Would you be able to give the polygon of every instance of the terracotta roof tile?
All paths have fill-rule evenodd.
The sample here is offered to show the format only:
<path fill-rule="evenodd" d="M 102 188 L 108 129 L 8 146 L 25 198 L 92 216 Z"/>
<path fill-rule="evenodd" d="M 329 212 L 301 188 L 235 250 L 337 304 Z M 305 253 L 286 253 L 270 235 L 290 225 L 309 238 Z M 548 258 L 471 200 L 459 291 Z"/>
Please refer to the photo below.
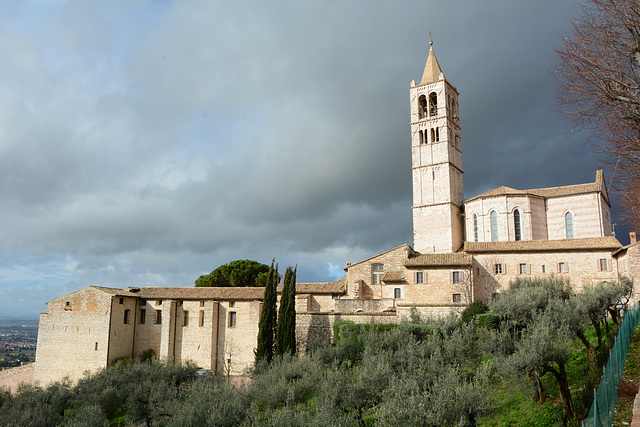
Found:
<path fill-rule="evenodd" d="M 403 276 L 403 272 L 399 271 L 391 271 L 385 273 L 382 279 L 382 281 L 387 282 L 404 282 L 406 281 L 404 277 Z"/>
<path fill-rule="evenodd" d="M 262 300 L 264 293 L 264 287 L 145 287 L 138 292 L 132 294 L 147 299 L 181 299 L 185 300 L 194 299 L 235 300 Z"/>
<path fill-rule="evenodd" d="M 608 202 L 608 195 L 604 179 L 604 175 L 602 170 L 597 170 L 595 182 L 564 186 L 523 190 L 519 190 L 503 186 L 481 194 L 465 201 L 469 201 L 481 198 L 485 198 L 496 197 L 506 195 L 513 195 L 530 196 L 546 198 L 563 197 L 588 193 L 601 192 Z"/>
<path fill-rule="evenodd" d="M 467 266 L 472 264 L 472 257 L 463 253 L 429 253 L 427 254 L 423 254 L 407 259 L 404 264 L 407 267 L 421 267 L 444 266 Z"/>
<path fill-rule="evenodd" d="M 345 279 L 337 281 L 328 283 L 296 283 L 296 294 L 325 294 L 342 293 L 346 292 L 345 283 Z M 282 288 L 278 288 L 278 292 L 280 292 Z"/>
<path fill-rule="evenodd" d="M 612 236 L 605 237 L 574 239 L 548 240 L 511 241 L 493 242 L 465 242 L 464 247 L 465 252 L 472 253 L 497 252 L 524 252 L 567 251 L 594 250 L 598 249 L 615 250 L 622 246 L 618 240 Z"/>

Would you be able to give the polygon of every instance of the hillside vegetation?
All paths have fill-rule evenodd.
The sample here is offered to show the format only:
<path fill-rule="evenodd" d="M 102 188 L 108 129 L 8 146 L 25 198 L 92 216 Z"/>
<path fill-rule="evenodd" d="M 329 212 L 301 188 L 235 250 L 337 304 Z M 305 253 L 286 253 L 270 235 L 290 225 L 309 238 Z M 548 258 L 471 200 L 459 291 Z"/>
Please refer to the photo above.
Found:
<path fill-rule="evenodd" d="M 154 360 L 143 362 L 122 361 L 82 380 L 75 387 L 63 382 L 46 388 L 24 387 L 14 396 L 0 396 L 0 424 L 10 426 L 98 426 L 102 425 L 225 426 L 243 425 L 302 426 L 456 426 L 493 425 L 526 426 L 575 425 L 586 415 L 592 392 L 619 321 L 615 304 L 630 293 L 630 282 L 605 283 L 576 295 L 562 279 L 516 281 L 491 304 L 474 303 L 461 317 L 453 315 L 444 319 L 424 319 L 414 310 L 410 319 L 398 325 L 360 325 L 342 321 L 335 325 L 335 344 L 319 339 L 310 343 L 305 356 L 276 356 L 270 363 L 260 362 L 250 374 L 253 381 L 246 388 L 234 387 L 222 376 L 197 376 L 195 366 L 175 366 Z"/>

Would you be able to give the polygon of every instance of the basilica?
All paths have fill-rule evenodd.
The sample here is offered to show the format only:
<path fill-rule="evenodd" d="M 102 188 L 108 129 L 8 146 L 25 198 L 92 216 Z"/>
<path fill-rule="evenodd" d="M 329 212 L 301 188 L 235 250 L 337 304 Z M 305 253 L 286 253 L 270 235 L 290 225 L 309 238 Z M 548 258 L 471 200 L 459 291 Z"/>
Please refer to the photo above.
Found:
<path fill-rule="evenodd" d="M 431 315 L 443 315 L 451 311 L 458 312 L 475 300 L 491 300 L 516 277 L 565 277 L 577 292 L 603 281 L 617 280 L 619 276 L 640 277 L 640 246 L 632 232 L 629 245 L 624 246 L 612 235 L 609 197 L 603 171 L 593 171 L 593 182 L 547 188 L 517 189 L 503 186 L 465 200 L 463 196 L 462 131 L 457 89 L 446 79 L 431 46 L 421 80 L 411 82 L 409 90 L 410 107 L 413 202 L 413 246 L 406 244 L 365 259 L 346 262 L 344 279 L 330 283 L 298 283 L 296 290 L 297 336 L 300 349 L 313 334 L 330 334 L 335 320 L 351 320 L 357 323 L 393 323 L 407 317 L 412 309 Z M 66 377 L 76 381 L 87 371 L 95 371 L 122 357 L 136 357 L 150 350 L 159 357 L 179 362 L 191 361 L 205 369 L 239 375 L 253 362 L 263 293 L 263 288 L 201 288 L 133 287 L 119 289 L 91 286 L 52 301 L 41 315 L 34 378 L 36 382 L 45 384 Z"/>

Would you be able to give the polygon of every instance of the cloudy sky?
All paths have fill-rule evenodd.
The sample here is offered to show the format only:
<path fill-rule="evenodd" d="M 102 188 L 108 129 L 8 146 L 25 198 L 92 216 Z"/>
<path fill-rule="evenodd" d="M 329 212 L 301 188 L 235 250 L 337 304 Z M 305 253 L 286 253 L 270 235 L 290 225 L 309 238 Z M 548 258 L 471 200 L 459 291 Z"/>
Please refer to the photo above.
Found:
<path fill-rule="evenodd" d="M 298 281 L 329 281 L 341 278 L 346 261 L 355 262 L 404 243 L 412 244 L 409 109 L 408 84 L 421 78 L 428 51 L 429 31 L 443 72 L 460 93 L 465 194 L 467 198 L 496 187 L 533 188 L 593 181 L 599 162 L 568 123 L 555 114 L 557 83 L 551 73 L 558 60 L 554 52 L 576 11 L 574 1 L 546 0 L 370 1 L 108 1 L 1 1 L 0 7 L 0 316 L 36 317 L 48 301 L 87 286 L 192 286 L 196 277 L 234 259 L 253 259 L 267 264 L 274 256 L 282 268 L 298 263 Z"/>

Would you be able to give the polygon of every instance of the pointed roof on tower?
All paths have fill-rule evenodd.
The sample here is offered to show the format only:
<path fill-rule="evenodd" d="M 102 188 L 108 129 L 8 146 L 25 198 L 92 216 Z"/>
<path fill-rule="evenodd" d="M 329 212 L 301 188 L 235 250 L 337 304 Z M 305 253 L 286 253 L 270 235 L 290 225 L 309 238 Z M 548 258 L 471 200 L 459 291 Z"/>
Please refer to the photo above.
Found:
<path fill-rule="evenodd" d="M 441 74 L 443 74 L 435 55 L 432 45 L 434 43 L 430 40 L 430 49 L 421 82 L 420 84 L 422 85 L 439 80 Z"/>

